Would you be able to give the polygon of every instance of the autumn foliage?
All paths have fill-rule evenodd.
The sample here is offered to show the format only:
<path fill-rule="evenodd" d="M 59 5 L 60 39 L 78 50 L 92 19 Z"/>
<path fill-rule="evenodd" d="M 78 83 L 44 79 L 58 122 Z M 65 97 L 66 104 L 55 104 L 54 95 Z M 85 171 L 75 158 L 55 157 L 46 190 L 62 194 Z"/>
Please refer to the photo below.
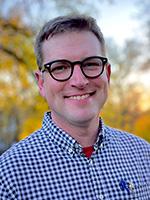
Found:
<path fill-rule="evenodd" d="M 36 82 L 34 78 L 34 71 L 36 67 L 33 45 L 35 33 L 32 28 L 24 24 L 20 19 L 20 17 L 13 17 L 6 19 L 0 16 L 0 125 L 1 129 L 0 136 L 0 141 L 8 145 L 24 138 L 36 130 L 41 127 L 42 118 L 44 114 L 44 112 L 48 110 L 48 107 L 44 100 L 41 98 L 37 89 Z M 115 79 L 113 74 L 112 76 L 110 97 L 101 114 L 107 124 L 111 126 L 131 132 L 149 141 L 150 141 L 150 105 L 143 101 L 143 95 L 147 94 L 146 99 L 149 99 L 149 95 L 147 91 L 134 84 L 130 85 L 126 83 L 125 87 L 115 83 Z M 147 104 L 147 107 L 142 105 Z"/>

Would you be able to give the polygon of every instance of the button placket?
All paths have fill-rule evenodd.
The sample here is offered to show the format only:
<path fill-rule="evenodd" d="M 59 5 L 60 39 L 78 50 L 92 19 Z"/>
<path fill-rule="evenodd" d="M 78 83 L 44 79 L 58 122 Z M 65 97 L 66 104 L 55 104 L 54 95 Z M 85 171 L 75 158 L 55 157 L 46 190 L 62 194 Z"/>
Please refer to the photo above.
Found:
<path fill-rule="evenodd" d="M 100 148 L 103 148 L 104 147 L 104 143 L 103 142 L 100 144 Z"/>
<path fill-rule="evenodd" d="M 72 155 L 73 155 L 74 152 L 73 149 L 69 148 L 71 149 L 68 149 L 69 154 Z"/>
<path fill-rule="evenodd" d="M 93 164 L 93 160 L 91 159 L 89 159 L 89 164 L 92 165 Z"/>
<path fill-rule="evenodd" d="M 100 194 L 98 197 L 98 200 L 104 200 L 104 195 Z"/>

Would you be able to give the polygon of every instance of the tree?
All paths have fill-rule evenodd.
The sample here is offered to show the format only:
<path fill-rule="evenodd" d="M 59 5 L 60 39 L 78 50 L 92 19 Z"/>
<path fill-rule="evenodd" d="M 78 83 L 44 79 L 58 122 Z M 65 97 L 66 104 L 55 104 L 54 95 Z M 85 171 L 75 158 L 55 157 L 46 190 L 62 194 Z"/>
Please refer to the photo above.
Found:
<path fill-rule="evenodd" d="M 47 106 L 38 93 L 33 75 L 34 69 L 36 69 L 36 65 L 35 60 L 33 46 L 33 38 L 35 35 L 35 33 L 39 26 L 41 21 L 47 20 L 47 14 L 51 10 L 55 11 L 50 13 L 49 18 L 52 17 L 58 13 L 64 14 L 72 12 L 78 12 L 80 7 L 86 13 L 89 9 L 89 3 L 93 11 L 97 8 L 93 3 L 91 4 L 89 0 L 86 7 L 83 0 L 63 1 L 50 1 L 42 0 L 40 1 L 36 0 L 30 1 L 18 0 L 10 1 L 6 0 L 4 1 L 0 1 L 0 54 L 1 57 L 0 62 L 0 97 L 1 101 L 0 108 L 1 129 L 0 138 L 1 141 L 8 146 L 29 134 L 40 126 L 41 117 L 43 113 L 47 108 Z M 42 11 L 42 16 L 38 14 L 41 13 L 41 9 L 45 11 Z M 45 17 L 43 14 L 45 13 Z"/>
<path fill-rule="evenodd" d="M 143 45 L 141 46 L 142 50 L 142 54 L 145 55 L 141 57 L 143 57 L 143 61 L 141 65 L 141 70 L 150 70 L 150 53 L 149 55 L 150 49 L 150 14 L 149 16 L 150 1 L 148 0 L 139 0 L 138 4 L 137 6 L 139 7 L 139 11 L 137 16 L 140 22 L 141 22 L 141 26 L 139 31 L 143 33 L 143 38 L 139 38 L 143 41 Z"/>
<path fill-rule="evenodd" d="M 149 121 L 150 117 L 150 110 L 148 110 L 144 113 L 137 119 L 135 124 L 134 125 L 134 129 L 137 135 L 144 138 L 148 141 L 150 142 L 150 136 L 149 132 L 150 128 L 150 119 Z"/>
<path fill-rule="evenodd" d="M 85 13 L 88 12 L 94 16 L 99 15 L 99 11 L 101 0 L 96 0 L 94 3 L 89 0 L 86 1 L 86 6 L 84 0 L 68 0 L 60 1 L 32 0 L 32 4 L 30 0 L 16 0 L 12 1 L 6 0 L 4 1 L 0 0 L 0 70 L 0 98 L 1 102 L 0 107 L 1 130 L 0 137 L 0 144 L 7 144 L 7 147 L 13 143 L 25 137 L 41 126 L 41 119 L 43 115 L 43 112 L 47 110 L 47 106 L 43 99 L 39 95 L 36 86 L 33 74 L 36 67 L 33 45 L 33 39 L 40 24 L 47 20 L 48 14 L 50 18 L 58 15 L 79 12 Z M 111 61 L 113 70 L 112 76 L 110 97 L 103 113 L 104 119 L 109 124 L 118 128 L 133 131 L 139 129 L 140 119 L 144 114 L 140 104 L 142 96 L 141 87 L 131 80 L 133 71 L 142 68 L 138 61 L 142 51 L 138 49 L 143 45 L 136 40 L 127 41 L 126 45 L 121 49 L 115 44 L 112 41 L 108 40 L 109 61 Z M 109 4 L 112 1 L 108 1 Z"/>
<path fill-rule="evenodd" d="M 117 46 L 113 40 L 107 40 L 108 48 L 107 46 L 109 60 L 112 66 L 112 77 L 110 85 L 111 89 L 110 91 L 109 100 L 106 105 L 102 115 L 105 121 L 110 125 L 117 128 L 125 130 L 131 132 L 136 133 L 135 125 L 140 117 L 144 115 L 145 111 L 143 99 L 143 95 L 147 93 L 148 97 L 148 93 L 142 84 L 138 81 L 138 76 L 136 73 L 136 81 L 133 77 L 134 73 L 141 70 L 139 59 L 138 59 L 141 54 L 141 52 L 138 47 L 141 45 L 138 41 L 133 40 L 127 41 L 125 45 L 122 48 Z M 148 132 L 143 132 L 138 126 L 138 131 L 137 135 L 141 130 L 141 137 L 148 139 Z M 149 107 L 145 108 L 149 110 Z"/>
<path fill-rule="evenodd" d="M 29 0 L 23 1 L 25 0 L 13 0 L 12 4 L 9 0 L 4 0 L 6 1 L 0 1 L 0 13 L 8 18 L 15 15 L 17 13 L 23 17 L 20 18 L 24 21 L 23 22 L 37 29 L 40 26 L 38 25 L 43 23 L 43 22 L 48 20 L 48 18 L 55 17 L 59 15 L 71 14 L 76 13 L 86 14 L 87 13 L 99 18 L 100 14 L 101 4 L 104 0 L 99 0 L 95 0 L 94 2 L 90 0 L 53 0 L 49 1 L 45 0 L 32 0 L 32 2 Z M 114 0 L 105 0 L 109 4 L 113 4 Z"/>
<path fill-rule="evenodd" d="M 7 20 L 0 17 L 0 28 L 1 32 L 0 43 L 0 51 L 2 59 L 0 59 L 0 98 L 1 96 L 0 114 L 2 119 L 1 130 L 1 140 L 5 141 L 8 145 L 17 139 L 17 135 L 20 131 L 20 126 L 26 114 L 25 107 L 32 104 L 30 100 L 26 101 L 31 95 L 29 90 L 33 87 L 33 80 L 31 71 L 35 65 L 34 57 L 31 38 L 33 36 L 33 32 L 27 27 L 23 25 L 17 16 Z"/>

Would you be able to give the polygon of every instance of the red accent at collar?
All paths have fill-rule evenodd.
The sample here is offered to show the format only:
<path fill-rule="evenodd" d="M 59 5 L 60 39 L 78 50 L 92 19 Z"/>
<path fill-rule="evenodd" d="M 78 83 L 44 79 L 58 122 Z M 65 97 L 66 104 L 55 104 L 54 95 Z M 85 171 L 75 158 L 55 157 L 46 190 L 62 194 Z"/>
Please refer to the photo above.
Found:
<path fill-rule="evenodd" d="M 89 147 L 84 147 L 83 150 L 83 152 L 87 158 L 90 158 L 94 150 L 94 147 L 92 146 L 87 146 Z"/>

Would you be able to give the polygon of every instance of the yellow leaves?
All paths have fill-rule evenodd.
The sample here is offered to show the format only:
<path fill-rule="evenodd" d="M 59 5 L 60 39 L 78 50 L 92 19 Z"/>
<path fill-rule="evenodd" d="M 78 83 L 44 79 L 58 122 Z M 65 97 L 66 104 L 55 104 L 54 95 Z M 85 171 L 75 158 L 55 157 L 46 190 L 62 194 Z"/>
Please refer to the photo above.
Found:
<path fill-rule="evenodd" d="M 11 16 L 9 19 L 3 18 L 0 17 L 0 32 L 1 30 L 6 31 L 6 33 L 10 35 L 12 33 L 16 34 L 15 33 L 15 32 L 17 33 L 18 32 L 25 36 L 30 37 L 33 35 L 33 31 L 27 26 L 24 25 L 24 22 L 23 24 L 21 18 L 18 14 L 18 17 L 16 14 L 15 16 Z"/>
<path fill-rule="evenodd" d="M 40 95 L 36 94 L 38 95 L 34 96 L 34 99 L 30 97 L 30 98 L 32 105 L 30 108 L 27 106 L 26 105 L 26 109 L 28 109 L 28 114 L 25 118 L 22 125 L 20 132 L 18 136 L 19 141 L 20 140 L 26 137 L 34 131 L 40 128 L 41 126 L 42 121 L 44 113 L 45 112 L 49 109 L 48 108 L 47 104 L 43 98 Z"/>
<path fill-rule="evenodd" d="M 7 110 L 11 110 L 11 108 L 15 105 L 19 106 L 23 106 L 23 109 L 27 105 L 31 105 L 30 97 L 31 98 L 37 93 L 35 92 L 32 93 L 35 87 L 33 77 L 31 73 L 31 69 L 35 68 L 35 62 L 32 42 L 31 35 L 32 37 L 32 32 L 30 28 L 24 26 L 18 17 L 15 17 L 8 20 L 0 18 L 0 28 L 1 32 L 0 43 L 0 52 L 1 56 L 0 63 L 0 86 L 1 92 L 0 90 L 1 103 L 0 108 L 7 108 Z M 29 100 L 27 104 L 27 99 Z"/>
<path fill-rule="evenodd" d="M 147 92 L 145 91 L 144 93 L 144 88 L 134 87 L 129 87 L 128 90 L 121 95 L 117 95 L 117 100 L 116 102 L 116 98 L 113 97 L 113 93 L 112 91 L 108 101 L 105 106 L 102 113 L 101 114 L 103 117 L 105 122 L 111 126 L 123 130 L 133 133 L 141 137 L 150 142 L 150 111 L 146 110 L 145 110 L 145 106 L 142 105 L 146 102 L 147 102 L 147 106 L 146 107 L 149 108 L 149 104 L 147 100 L 148 100 L 149 96 Z M 148 95 L 146 97 L 145 93 L 146 94 Z"/>
<path fill-rule="evenodd" d="M 136 134 L 141 137 L 145 139 L 150 142 L 150 111 L 143 114 L 143 115 L 138 118 L 135 124 L 134 129 Z"/>
<path fill-rule="evenodd" d="M 23 27 L 23 26 L 20 20 L 20 16 L 18 15 L 19 16 L 16 15 L 14 16 L 12 16 L 10 20 L 11 21 L 9 21 L 13 28 L 14 27 L 19 27 L 19 28 Z"/>
<path fill-rule="evenodd" d="M 4 60 L 11 60 L 11 59 L 17 63 L 15 64 L 20 63 L 25 64 L 28 69 L 35 69 L 36 64 L 34 54 L 33 44 L 32 39 L 33 33 L 31 29 L 23 25 L 19 17 L 14 17 L 16 18 L 11 18 L 8 20 L 0 18 L 0 35 L 1 33 L 0 42 L 0 51 L 6 59 Z"/>
<path fill-rule="evenodd" d="M 19 133 L 18 138 L 19 140 L 23 139 L 33 132 L 40 128 L 41 128 L 44 112 L 46 112 L 48 109 L 47 103 L 43 100 L 43 98 L 38 95 L 37 95 L 34 100 L 34 105 L 31 109 L 30 114 L 29 113 L 28 118 L 25 119 L 23 124 L 21 128 L 20 135 Z"/>
<path fill-rule="evenodd" d="M 19 140 L 24 138 L 31 133 L 41 127 L 41 123 L 44 113 L 48 108 L 47 104 L 38 93 L 36 83 L 33 77 L 33 71 L 36 67 L 35 59 L 32 41 L 32 32 L 30 28 L 25 27 L 17 17 L 9 20 L 5 20 L 0 18 L 0 56 L 1 54 L 0 64 L 0 117 L 2 117 L 4 122 L 2 125 L 1 132 L 0 134 L 5 136 L 5 132 L 7 132 L 7 127 L 10 123 L 10 120 L 14 120 L 13 125 L 15 128 L 14 135 L 15 133 Z M 106 105 L 102 114 L 106 123 L 111 126 L 122 129 L 127 131 L 132 132 L 150 141 L 149 136 L 150 125 L 149 124 L 150 115 L 145 114 L 143 113 L 141 100 L 146 99 L 146 97 L 142 98 L 142 93 L 137 88 L 133 87 L 125 87 L 124 82 L 122 84 L 122 78 L 117 84 L 113 84 L 111 90 L 113 90 L 110 95 L 109 101 Z M 8 141 L 8 135 L 7 135 L 10 131 L 6 135 L 5 140 Z M 115 78 L 119 77 L 118 73 Z"/>
<path fill-rule="evenodd" d="M 25 120 L 20 134 L 18 136 L 18 140 L 21 140 L 25 138 L 35 131 L 41 127 L 42 118 L 36 117 L 37 116 L 33 116 Z"/>

